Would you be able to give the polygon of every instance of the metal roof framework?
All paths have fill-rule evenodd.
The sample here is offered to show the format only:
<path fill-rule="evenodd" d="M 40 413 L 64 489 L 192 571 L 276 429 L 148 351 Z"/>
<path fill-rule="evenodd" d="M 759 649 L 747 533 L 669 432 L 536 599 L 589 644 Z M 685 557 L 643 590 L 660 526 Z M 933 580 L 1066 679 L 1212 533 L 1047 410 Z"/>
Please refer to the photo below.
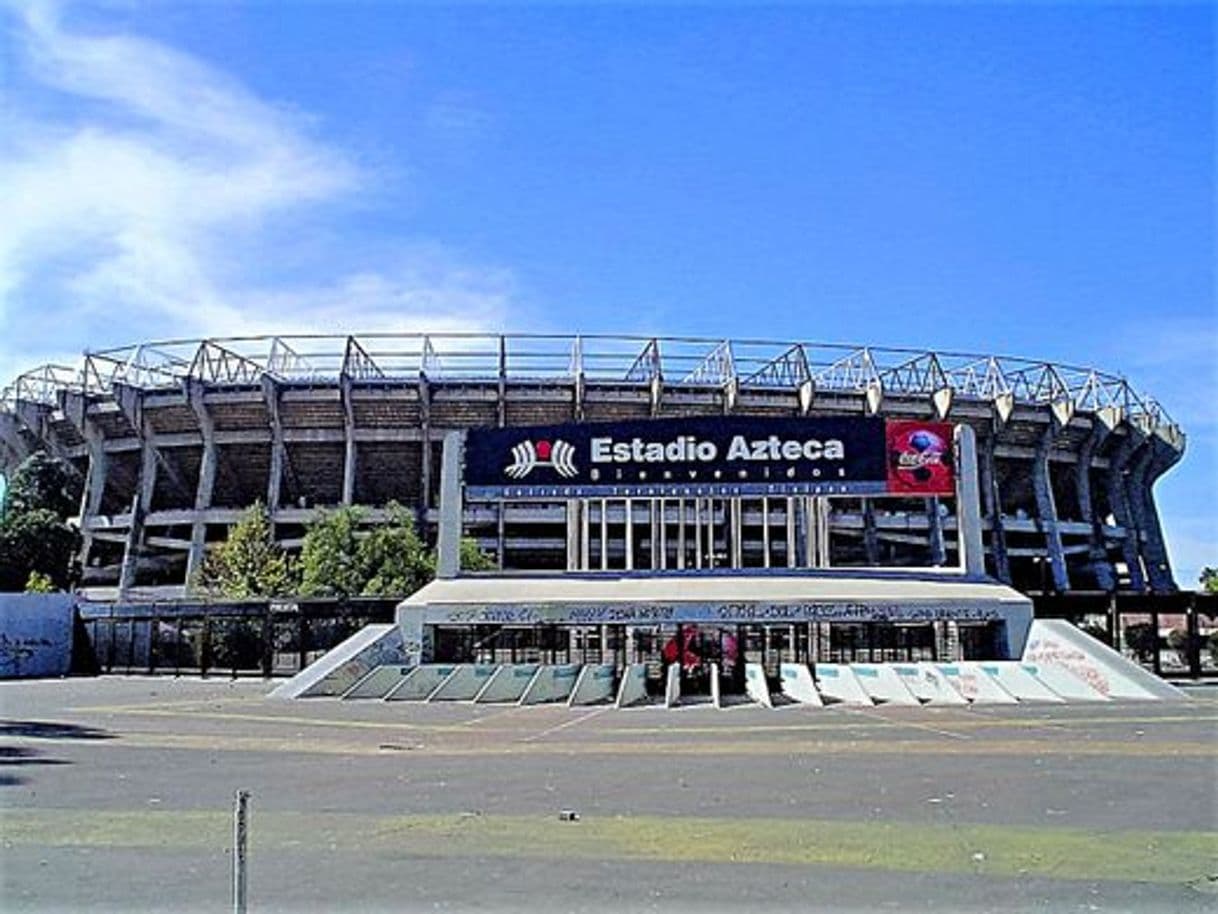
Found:
<path fill-rule="evenodd" d="M 151 391 L 178 389 L 190 379 L 219 387 L 258 386 L 264 377 L 286 385 L 315 386 L 347 381 L 359 384 L 388 384 L 419 380 L 571 380 L 728 389 L 794 389 L 804 398 L 828 392 L 864 394 L 869 412 L 879 412 L 885 395 L 930 397 L 940 415 L 946 415 L 954 400 L 991 401 L 1005 421 L 1016 404 L 1049 406 L 1063 426 L 1077 412 L 1101 412 L 1148 432 L 1163 426 L 1180 431 L 1159 401 L 1136 392 L 1123 377 L 1095 369 L 1006 356 L 804 342 L 598 335 L 494 334 L 371 334 L 351 335 L 299 335 L 170 340 L 85 352 L 80 367 L 46 364 L 23 373 L 0 392 L 0 408 L 13 413 L 18 401 L 55 406 L 61 390 L 108 397 L 119 384 Z"/>

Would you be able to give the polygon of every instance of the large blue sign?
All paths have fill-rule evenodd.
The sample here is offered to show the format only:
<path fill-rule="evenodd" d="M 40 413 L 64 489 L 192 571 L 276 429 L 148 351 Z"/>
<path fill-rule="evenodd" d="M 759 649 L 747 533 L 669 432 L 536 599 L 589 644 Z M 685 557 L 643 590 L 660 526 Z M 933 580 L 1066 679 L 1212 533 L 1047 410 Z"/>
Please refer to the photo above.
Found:
<path fill-rule="evenodd" d="M 567 497 L 831 494 L 879 494 L 888 490 L 885 420 L 874 418 L 777 418 L 724 416 L 470 430 L 466 440 L 464 480 L 469 497 Z"/>

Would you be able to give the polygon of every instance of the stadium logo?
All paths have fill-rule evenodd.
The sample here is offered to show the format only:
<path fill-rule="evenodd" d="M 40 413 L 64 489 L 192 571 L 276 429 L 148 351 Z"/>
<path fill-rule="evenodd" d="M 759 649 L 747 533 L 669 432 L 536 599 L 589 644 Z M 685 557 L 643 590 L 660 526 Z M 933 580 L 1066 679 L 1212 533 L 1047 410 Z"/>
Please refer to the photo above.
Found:
<path fill-rule="evenodd" d="M 889 464 L 890 491 L 933 494 L 947 494 L 952 491 L 953 481 L 952 451 L 950 443 L 950 430 L 939 424 L 925 424 L 914 422 L 888 422 Z"/>
<path fill-rule="evenodd" d="M 540 440 L 535 443 L 529 440 L 516 444 L 511 451 L 513 461 L 504 471 L 507 476 L 518 480 L 527 477 L 536 467 L 550 467 L 560 476 L 566 478 L 574 478 L 578 473 L 574 460 L 575 449 L 571 444 L 560 439 L 552 441 Z"/>

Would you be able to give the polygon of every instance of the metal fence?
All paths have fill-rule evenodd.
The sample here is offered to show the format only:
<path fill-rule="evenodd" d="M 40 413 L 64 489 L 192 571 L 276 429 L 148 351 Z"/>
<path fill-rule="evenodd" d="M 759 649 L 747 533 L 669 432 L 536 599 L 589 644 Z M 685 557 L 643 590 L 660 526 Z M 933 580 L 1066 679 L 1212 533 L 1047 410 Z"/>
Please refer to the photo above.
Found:
<path fill-rule="evenodd" d="M 78 651 L 78 669 L 83 672 L 191 675 L 269 676 L 294 674 L 367 624 L 393 621 L 396 600 L 360 599 L 342 602 L 336 600 L 212 603 L 80 604 L 78 608 L 85 650 Z"/>
<path fill-rule="evenodd" d="M 394 619 L 395 600 L 358 599 L 347 601 L 330 600 L 210 603 L 79 604 L 82 649 L 76 652 L 77 672 L 191 675 L 270 676 L 294 674 L 367 624 L 390 622 Z M 1164 678 L 1195 679 L 1218 676 L 1218 595 L 1187 592 L 1169 595 L 1079 595 L 1034 597 L 1036 616 L 1043 618 L 1065 618 Z"/>
<path fill-rule="evenodd" d="M 1130 594 L 1083 594 L 1034 596 L 1035 615 L 1040 618 L 1058 618 L 1067 619 L 1124 655 L 1164 678 L 1193 679 L 1218 676 L 1218 594 L 1181 592 L 1173 594 L 1150 595 Z"/>

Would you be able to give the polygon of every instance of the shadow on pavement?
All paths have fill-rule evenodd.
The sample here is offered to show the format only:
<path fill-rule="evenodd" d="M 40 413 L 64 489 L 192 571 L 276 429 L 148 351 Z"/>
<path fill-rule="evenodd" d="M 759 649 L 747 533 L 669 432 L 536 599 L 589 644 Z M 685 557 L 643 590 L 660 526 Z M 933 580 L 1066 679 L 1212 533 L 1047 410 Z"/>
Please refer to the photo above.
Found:
<path fill-rule="evenodd" d="M 116 737 L 106 730 L 80 725 L 51 722 L 0 720 L 0 736 L 21 737 L 44 739 L 112 739 Z"/>

